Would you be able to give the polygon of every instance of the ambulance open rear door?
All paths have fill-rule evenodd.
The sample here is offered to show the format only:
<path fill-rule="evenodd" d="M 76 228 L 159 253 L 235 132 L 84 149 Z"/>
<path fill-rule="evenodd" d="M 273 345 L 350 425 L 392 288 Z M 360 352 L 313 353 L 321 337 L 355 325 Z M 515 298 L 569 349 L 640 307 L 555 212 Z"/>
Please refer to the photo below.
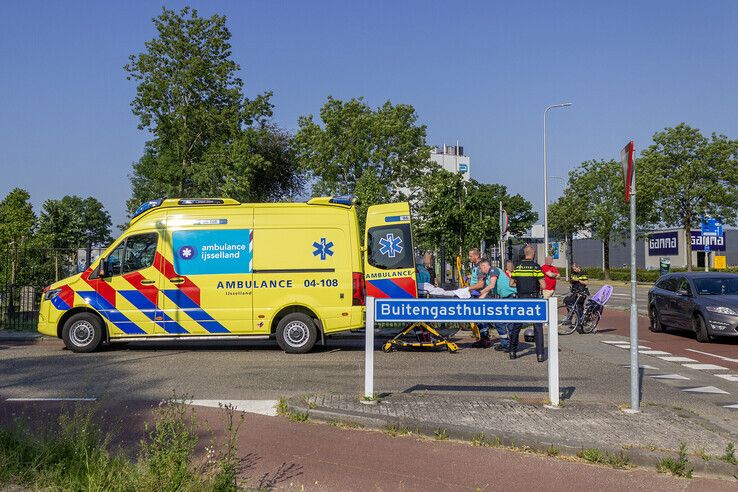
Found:
<path fill-rule="evenodd" d="M 365 247 L 365 273 L 366 295 L 378 298 L 417 298 L 417 290 L 414 251 L 412 238 L 409 203 L 404 202 L 369 207 L 366 220 Z"/>

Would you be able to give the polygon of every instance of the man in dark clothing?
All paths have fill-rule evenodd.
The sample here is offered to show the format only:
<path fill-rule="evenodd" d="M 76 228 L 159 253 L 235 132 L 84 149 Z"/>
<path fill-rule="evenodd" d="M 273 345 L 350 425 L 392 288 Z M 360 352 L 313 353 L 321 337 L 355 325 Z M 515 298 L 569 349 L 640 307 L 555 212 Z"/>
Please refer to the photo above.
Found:
<path fill-rule="evenodd" d="M 530 245 L 526 245 L 523 250 L 524 252 L 524 258 L 511 274 L 511 278 L 510 285 L 517 288 L 517 298 L 540 298 L 542 291 L 545 287 L 544 275 L 539 264 L 534 261 L 534 248 Z M 518 346 L 520 329 L 527 325 L 517 324 L 512 324 L 509 335 L 510 347 L 509 355 L 510 359 L 516 359 Z M 538 362 L 544 362 L 544 353 L 543 324 L 534 324 L 535 344 L 537 358 Z"/>

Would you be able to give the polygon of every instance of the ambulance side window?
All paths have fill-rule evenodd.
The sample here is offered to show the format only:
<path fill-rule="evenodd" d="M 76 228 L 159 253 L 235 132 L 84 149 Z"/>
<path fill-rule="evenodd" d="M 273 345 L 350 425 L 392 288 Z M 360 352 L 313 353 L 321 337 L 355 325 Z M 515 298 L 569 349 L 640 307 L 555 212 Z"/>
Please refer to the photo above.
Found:
<path fill-rule="evenodd" d="M 122 267 L 122 274 L 128 273 L 145 268 L 150 267 L 153 263 L 156 251 L 158 237 L 158 233 L 147 233 L 127 237 L 124 259 Z"/>
<path fill-rule="evenodd" d="M 123 257 L 125 250 L 125 241 L 123 241 L 107 256 L 107 263 L 105 276 L 111 276 L 120 275 L 121 271 L 121 260 Z"/>
<path fill-rule="evenodd" d="M 377 268 L 384 269 L 394 269 L 413 268 L 414 264 L 411 240 L 410 224 L 399 224 L 392 226 L 382 226 L 369 229 L 368 234 L 368 260 L 369 264 Z"/>

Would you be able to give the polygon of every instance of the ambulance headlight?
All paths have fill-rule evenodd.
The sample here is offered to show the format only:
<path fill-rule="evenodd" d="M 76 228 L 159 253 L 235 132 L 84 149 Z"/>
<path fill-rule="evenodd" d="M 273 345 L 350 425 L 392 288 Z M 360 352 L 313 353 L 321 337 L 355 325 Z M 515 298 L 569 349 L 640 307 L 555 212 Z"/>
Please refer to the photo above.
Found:
<path fill-rule="evenodd" d="M 45 300 L 51 300 L 58 296 L 60 293 L 62 289 L 58 288 L 59 289 L 52 289 L 45 292 L 44 297 Z"/>

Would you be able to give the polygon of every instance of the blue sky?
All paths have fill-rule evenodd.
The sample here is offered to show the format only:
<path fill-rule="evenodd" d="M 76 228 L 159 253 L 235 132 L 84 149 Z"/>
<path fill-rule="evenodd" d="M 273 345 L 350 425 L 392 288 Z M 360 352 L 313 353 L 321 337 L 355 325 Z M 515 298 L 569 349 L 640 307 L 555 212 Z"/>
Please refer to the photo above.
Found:
<path fill-rule="evenodd" d="M 458 139 L 471 157 L 473 177 L 483 182 L 500 182 L 529 199 L 539 211 L 542 206 L 542 111 L 547 104 L 572 100 L 573 107 L 549 113 L 549 174 L 564 177 L 567 171 L 586 159 L 618 157 L 619 149 L 631 138 L 642 149 L 655 131 L 684 121 L 708 133 L 716 131 L 738 139 L 738 55 L 738 3 L 729 1 L 568 2 L 479 2 L 361 1 L 281 1 L 188 2 L 205 15 L 225 13 L 233 34 L 233 57 L 241 66 L 248 96 L 272 89 L 276 123 L 293 131 L 301 114 L 317 113 L 328 95 L 340 98 L 363 96 L 373 107 L 387 100 L 412 104 L 428 130 L 429 144 L 453 143 Z M 0 196 L 19 185 L 30 192 L 37 210 L 45 199 L 71 194 L 96 196 L 107 206 L 116 224 L 125 220 L 124 204 L 130 193 L 128 174 L 149 136 L 138 130 L 129 105 L 135 89 L 122 70 L 129 54 L 139 52 L 155 32 L 150 19 L 158 14 L 162 4 L 152 1 L 106 2 L 25 2 L 3 3 L 0 18 L 0 102 Z M 554 199 L 560 193 L 563 183 L 552 179 L 549 188 Z M 178 9 L 184 2 L 163 2 Z"/>

